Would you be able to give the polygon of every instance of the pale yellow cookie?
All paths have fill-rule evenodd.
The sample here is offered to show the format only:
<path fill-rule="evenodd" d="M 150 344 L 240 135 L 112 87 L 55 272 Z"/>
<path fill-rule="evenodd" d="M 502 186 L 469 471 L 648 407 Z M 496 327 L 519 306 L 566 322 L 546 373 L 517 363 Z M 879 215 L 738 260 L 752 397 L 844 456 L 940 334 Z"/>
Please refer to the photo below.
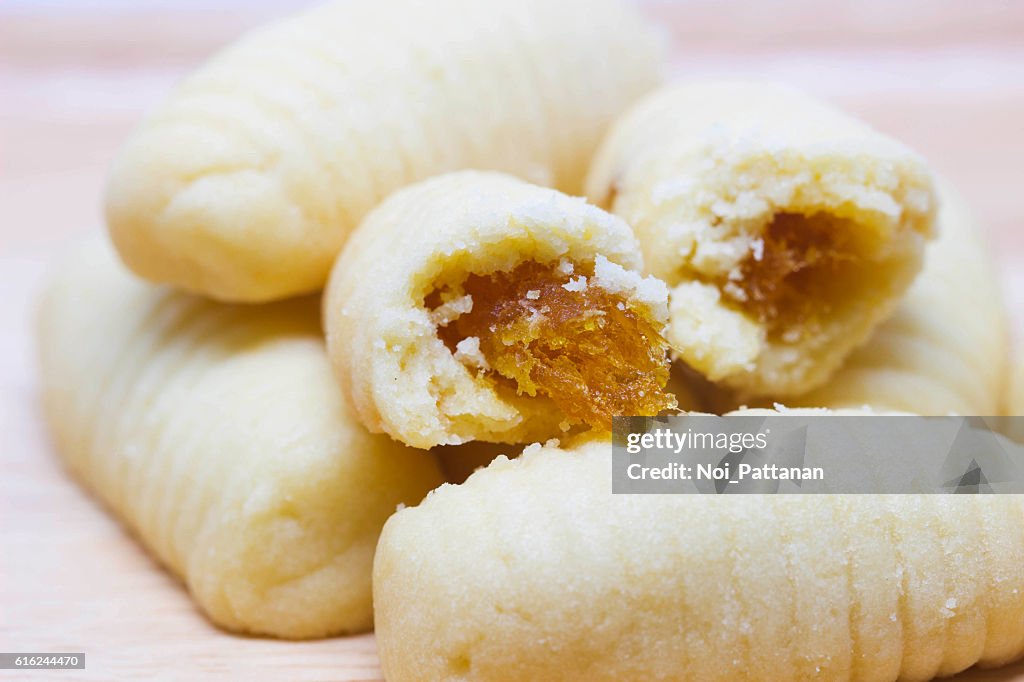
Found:
<path fill-rule="evenodd" d="M 658 84 L 663 41 L 626 0 L 336 0 L 244 36 L 183 82 L 131 138 L 115 163 L 107 191 L 106 210 L 112 236 L 123 260 L 140 276 L 227 301 L 264 301 L 319 290 L 349 232 L 387 195 L 404 185 L 442 172 L 470 168 L 499 170 L 578 194 L 591 157 L 609 123 L 638 97 Z"/>
<path fill-rule="evenodd" d="M 611 444 L 601 440 L 569 450 L 531 446 L 514 462 L 501 457 L 460 486 L 442 485 L 419 506 L 401 511 L 386 523 L 373 566 L 376 638 L 388 682 L 431 680 L 565 682 L 788 680 L 923 680 L 960 671 L 974 664 L 998 665 L 1024 654 L 1024 497 L 1005 495 L 611 495 Z"/>
<path fill-rule="evenodd" d="M 927 415 L 957 414 L 990 416 L 1000 414 L 1008 375 L 1009 331 L 997 274 L 982 233 L 961 196 L 946 182 L 940 183 L 939 238 L 926 249 L 926 265 L 891 319 L 879 327 L 868 343 L 853 353 L 841 368 L 824 386 L 789 403 L 808 406 L 845 407 L 870 406 L 876 410 L 908 412 Z"/>
<path fill-rule="evenodd" d="M 821 384 L 891 311 L 920 268 L 923 246 L 931 233 L 936 202 L 927 165 L 909 149 L 860 122 L 804 94 L 774 84 L 701 83 L 670 86 L 643 99 L 614 126 L 595 159 L 586 186 L 587 197 L 624 218 L 637 232 L 649 272 L 665 280 L 671 290 L 669 339 L 677 356 L 709 379 L 749 395 L 794 396 Z"/>
<path fill-rule="evenodd" d="M 442 479 L 434 457 L 364 431 L 350 413 L 330 373 L 318 323 L 316 299 L 302 299 L 263 307 L 223 306 L 142 283 L 127 274 L 105 244 L 94 243 L 62 264 L 47 288 L 40 307 L 38 334 L 43 400 L 57 449 L 67 465 L 173 573 L 182 578 L 200 607 L 216 623 L 230 630 L 290 638 L 304 638 L 367 630 L 372 626 L 371 567 L 375 543 L 384 521 L 400 503 L 415 503 Z"/>
<path fill-rule="evenodd" d="M 336 264 L 323 299 L 328 350 L 337 375 L 365 425 L 417 448 L 479 440 L 514 443 L 544 440 L 586 426 L 610 429 L 612 415 L 655 414 L 676 404 L 663 390 L 669 375 L 663 331 L 667 315 L 667 290 L 661 281 L 641 275 L 642 261 L 635 238 L 626 223 L 586 202 L 497 173 L 466 171 L 433 178 L 397 192 L 370 214 L 352 236 Z"/>

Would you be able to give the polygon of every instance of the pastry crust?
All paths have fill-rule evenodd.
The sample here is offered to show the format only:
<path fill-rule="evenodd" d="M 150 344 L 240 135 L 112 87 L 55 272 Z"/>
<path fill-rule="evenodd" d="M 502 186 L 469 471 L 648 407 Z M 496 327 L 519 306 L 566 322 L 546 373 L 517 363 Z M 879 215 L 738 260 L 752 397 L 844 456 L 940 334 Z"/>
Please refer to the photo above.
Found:
<path fill-rule="evenodd" d="M 868 343 L 854 352 L 827 384 L 791 402 L 796 405 L 842 408 L 869 406 L 875 410 L 908 412 L 925 415 L 1000 415 L 1009 371 L 1009 330 L 998 278 L 983 235 L 964 199 L 945 181 L 940 181 L 941 210 L 937 221 L 939 238 L 927 247 L 925 267 L 889 321 L 880 326 Z"/>
<path fill-rule="evenodd" d="M 128 275 L 105 244 L 93 243 L 64 263 L 47 288 L 39 310 L 38 342 L 45 412 L 59 452 L 71 472 L 96 494 L 162 563 L 183 580 L 199 606 L 215 623 L 229 630 L 290 638 L 318 637 L 367 630 L 372 626 L 371 573 L 373 549 L 384 521 L 400 503 L 415 503 L 442 479 L 434 457 L 364 431 L 354 419 L 332 377 L 320 334 L 316 299 L 301 299 L 259 308 L 219 305 L 143 283 Z"/>
<path fill-rule="evenodd" d="M 348 234 L 375 205 L 397 188 L 439 173 L 468 168 L 500 170 L 578 195 L 591 157 L 609 123 L 639 96 L 657 85 L 663 49 L 658 35 L 624 0 L 336 0 L 254 32 L 224 50 L 182 84 L 130 139 L 114 166 L 107 192 L 106 209 L 110 232 L 123 260 L 140 276 L 226 301 L 266 301 L 319 290 Z"/>
<path fill-rule="evenodd" d="M 901 144 L 813 98 L 780 86 L 729 82 L 670 86 L 643 99 L 615 125 L 595 158 L 585 189 L 589 199 L 623 217 L 637 232 L 649 272 L 665 280 L 671 290 L 670 342 L 679 357 L 706 377 L 748 395 L 796 396 L 821 384 L 891 311 L 919 270 L 924 243 L 931 234 L 936 204 L 930 174 L 923 161 Z"/>
<path fill-rule="evenodd" d="M 1024 496 L 998 495 L 611 495 L 611 445 L 597 441 L 568 450 L 531 446 L 514 462 L 501 457 L 460 486 L 442 485 L 419 506 L 399 512 L 386 523 L 373 566 L 376 638 L 388 682 L 432 680 L 591 682 L 630 680 L 876 680 L 923 680 L 960 671 L 976 663 L 999 665 L 1024 654 Z"/>
<path fill-rule="evenodd" d="M 479 352 L 482 338 L 463 339 L 454 348 L 441 339 L 440 331 L 480 302 L 462 293 L 469 276 L 509 272 L 526 262 L 539 265 L 567 279 L 563 289 L 591 286 L 619 295 L 623 309 L 649 319 L 660 331 L 667 317 L 667 291 L 661 281 L 638 274 L 643 263 L 634 237 L 627 224 L 582 200 L 496 173 L 465 171 L 428 180 L 400 191 L 372 212 L 351 238 L 335 266 L 323 299 L 328 351 L 337 375 L 365 426 L 419 448 L 474 440 L 519 443 L 562 435 L 573 421 L 542 391 L 532 396 L 494 378 Z M 448 298 L 432 310 L 428 302 L 438 291 Z M 643 343 L 657 350 L 662 341 L 646 338 Z M 542 315 L 548 300 L 539 297 L 535 304 Z M 586 267 L 594 268 L 589 280 L 581 274 Z"/>

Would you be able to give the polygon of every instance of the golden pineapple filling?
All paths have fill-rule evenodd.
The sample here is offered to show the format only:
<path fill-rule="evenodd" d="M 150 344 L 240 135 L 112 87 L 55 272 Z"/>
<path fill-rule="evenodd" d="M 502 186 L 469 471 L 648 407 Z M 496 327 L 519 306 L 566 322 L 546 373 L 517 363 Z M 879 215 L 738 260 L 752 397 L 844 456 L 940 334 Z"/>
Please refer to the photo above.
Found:
<path fill-rule="evenodd" d="M 861 260 L 843 242 L 843 235 L 848 233 L 842 219 L 822 214 L 805 215 L 781 212 L 774 217 L 763 233 L 759 247 L 740 265 L 738 278 L 731 278 L 721 287 L 727 296 L 753 315 L 772 332 L 779 332 L 790 326 L 813 323 L 816 317 L 828 313 L 831 303 L 844 296 L 844 285 L 850 282 L 850 275 Z"/>
<path fill-rule="evenodd" d="M 597 427 L 610 428 L 613 415 L 653 415 L 676 406 L 673 396 L 663 390 L 669 378 L 668 348 L 659 324 L 641 307 L 632 307 L 626 298 L 589 283 L 591 271 L 527 261 L 511 271 L 469 276 L 462 284 L 462 299 L 471 302 L 439 322 L 439 335 L 458 357 L 469 352 L 477 358 L 478 366 L 496 381 L 512 383 L 519 394 L 548 396 L 569 419 Z M 436 292 L 426 302 L 436 308 L 442 297 Z"/>

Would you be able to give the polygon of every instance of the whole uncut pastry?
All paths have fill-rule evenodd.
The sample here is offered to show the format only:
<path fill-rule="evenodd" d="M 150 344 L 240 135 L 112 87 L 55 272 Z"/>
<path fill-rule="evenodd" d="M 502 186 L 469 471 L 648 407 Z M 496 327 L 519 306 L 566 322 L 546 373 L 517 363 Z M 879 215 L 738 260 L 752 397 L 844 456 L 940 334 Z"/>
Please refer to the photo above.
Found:
<path fill-rule="evenodd" d="M 264 301 L 319 290 L 348 234 L 372 208 L 395 189 L 432 175 L 467 168 L 499 170 L 579 194 L 588 163 L 608 124 L 635 99 L 658 83 L 662 49 L 657 35 L 625 0 L 336 0 L 249 34 L 190 76 L 130 139 L 114 166 L 105 200 L 110 232 L 123 260 L 140 276 L 226 301 Z"/>
<path fill-rule="evenodd" d="M 334 268 L 323 301 L 328 351 L 338 377 L 366 427 L 417 447 L 457 444 L 473 440 L 514 443 L 536 440 L 590 428 L 610 431 L 612 415 L 653 415 L 676 404 L 663 390 L 670 376 L 666 344 L 661 335 L 667 318 L 667 292 L 662 282 L 641 275 L 642 261 L 634 236 L 625 223 L 586 202 L 497 173 L 466 171 L 437 177 L 398 191 L 371 213 L 352 236 Z"/>
<path fill-rule="evenodd" d="M 763 680 L 923 680 L 960 671 L 974 664 L 998 665 L 1024 654 L 1024 497 L 1008 495 L 611 495 L 611 445 L 605 440 L 566 449 L 532 446 L 514 462 L 501 457 L 459 486 L 443 485 L 417 507 L 400 511 L 385 525 L 373 567 L 376 636 L 385 677 L 391 682 L 422 680 L 588 682 L 631 680 L 700 681 Z"/>
<path fill-rule="evenodd" d="M 855 351 L 840 369 L 824 386 L 790 402 L 796 405 L 842 408 L 868 405 L 879 411 L 899 411 L 927 415 L 993 415 L 1002 414 L 1009 364 L 1009 331 L 998 278 L 981 230 L 960 194 L 945 181 L 940 183 L 941 208 L 937 221 L 939 238 L 927 247 L 925 267 L 890 320 L 881 325 L 867 344 Z"/>
<path fill-rule="evenodd" d="M 302 299 L 258 308 L 216 304 L 139 282 L 124 271 L 108 247 L 94 242 L 65 262 L 48 285 L 39 310 L 38 344 L 46 415 L 59 453 L 69 468 L 186 586 L 204 612 L 217 624 L 230 630 L 290 638 L 309 638 L 371 629 L 371 568 L 375 543 L 384 521 L 400 503 L 414 503 L 442 480 L 434 457 L 364 431 L 350 413 L 330 373 L 318 323 L 316 299 Z"/>
<path fill-rule="evenodd" d="M 643 99 L 614 126 L 595 159 L 587 181 L 586 196 L 624 218 L 636 230 L 649 272 L 665 280 L 671 290 L 669 340 L 678 358 L 708 378 L 747 396 L 793 397 L 820 385 L 891 311 L 920 268 L 923 247 L 931 232 L 936 203 L 930 174 L 923 160 L 900 144 L 839 111 L 798 92 L 774 84 L 726 83 L 672 85 Z"/>

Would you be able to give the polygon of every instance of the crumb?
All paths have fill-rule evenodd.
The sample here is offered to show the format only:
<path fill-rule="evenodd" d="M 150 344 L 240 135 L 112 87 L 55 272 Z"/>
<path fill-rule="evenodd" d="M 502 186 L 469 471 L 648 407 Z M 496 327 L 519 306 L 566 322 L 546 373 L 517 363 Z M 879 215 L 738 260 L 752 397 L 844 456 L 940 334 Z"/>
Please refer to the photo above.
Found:
<path fill-rule="evenodd" d="M 489 370 L 490 366 L 480 349 L 480 341 L 478 337 L 472 336 L 464 339 L 456 344 L 456 350 L 454 354 L 455 359 L 466 365 L 483 370 Z"/>
<path fill-rule="evenodd" d="M 568 283 L 561 285 L 566 291 L 577 292 L 585 291 L 587 287 L 587 277 L 581 275 L 575 279 L 570 279 Z"/>
<path fill-rule="evenodd" d="M 471 295 L 467 294 L 443 303 L 433 310 L 430 313 L 432 323 L 439 327 L 446 326 L 459 317 L 472 311 L 473 307 L 473 299 Z"/>

